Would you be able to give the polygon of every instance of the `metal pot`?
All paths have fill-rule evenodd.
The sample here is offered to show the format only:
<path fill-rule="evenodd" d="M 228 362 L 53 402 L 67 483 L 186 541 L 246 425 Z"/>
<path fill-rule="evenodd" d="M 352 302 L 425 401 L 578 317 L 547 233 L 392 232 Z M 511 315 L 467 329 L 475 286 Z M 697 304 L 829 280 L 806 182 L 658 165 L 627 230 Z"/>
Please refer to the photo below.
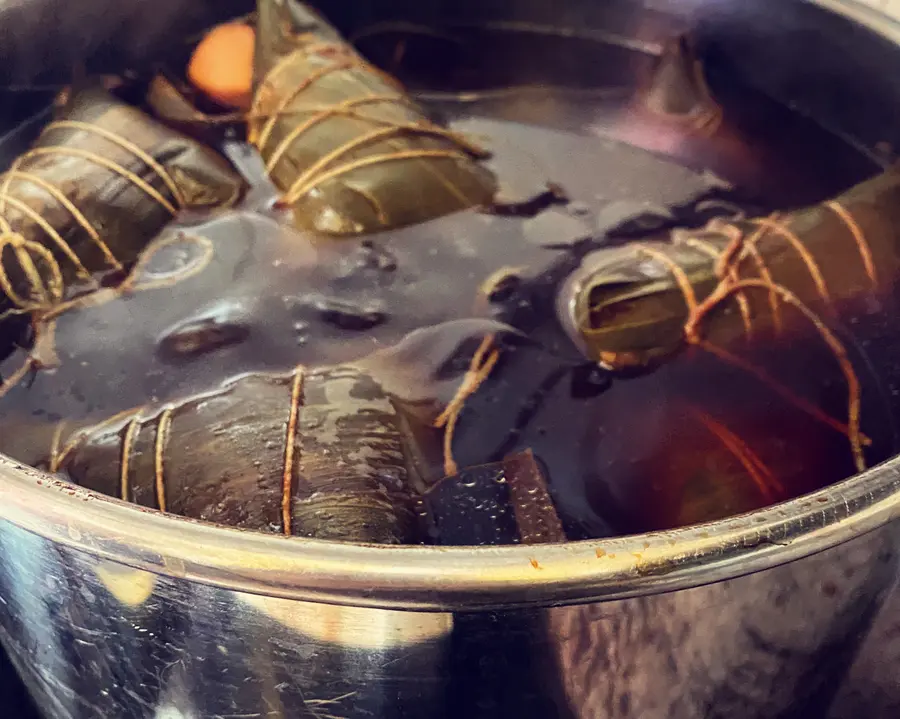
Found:
<path fill-rule="evenodd" d="M 0 638 L 43 712 L 53 719 L 215 717 L 491 717 L 751 718 L 821 716 L 896 576 L 900 501 L 900 458 L 825 490 L 751 515 L 671 532 L 568 544 L 490 548 L 369 547 L 268 536 L 215 527 L 137 508 L 79 489 L 0 457 Z M 900 146 L 900 26 L 854 2 L 715 0 L 584 2 L 458 0 L 452 3 L 384 2 L 361 7 L 350 0 L 330 0 L 328 10 L 349 28 L 367 23 L 377 4 L 378 19 L 498 19 L 558 26 L 567 32 L 598 28 L 652 49 L 675 26 L 695 18 L 700 37 L 758 86 L 867 148 Z"/>

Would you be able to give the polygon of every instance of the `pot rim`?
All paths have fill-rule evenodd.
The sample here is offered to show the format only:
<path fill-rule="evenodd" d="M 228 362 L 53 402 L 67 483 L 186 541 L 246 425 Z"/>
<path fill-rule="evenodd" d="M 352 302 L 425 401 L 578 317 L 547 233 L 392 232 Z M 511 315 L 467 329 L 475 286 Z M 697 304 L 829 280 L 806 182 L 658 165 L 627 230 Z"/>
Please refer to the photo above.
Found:
<path fill-rule="evenodd" d="M 142 508 L 77 487 L 0 455 L 0 534 L 4 521 L 65 547 L 165 576 L 261 595 L 336 604 L 425 611 L 471 610 L 516 606 L 558 604 L 617 599 L 688 588 L 741 576 L 817 553 L 878 528 L 900 516 L 900 456 L 828 488 L 756 512 L 683 529 L 607 539 L 540 545 L 491 547 L 375 546 L 286 537 L 218 526 Z M 900 45 L 900 25 L 874 9 L 846 0 L 814 0 L 818 5 L 846 16 Z"/>
<path fill-rule="evenodd" d="M 0 456 L 0 519 L 62 546 L 162 575 L 255 594 L 336 604 L 425 611 L 468 610 L 515 606 L 558 604 L 617 599 L 687 588 L 733 578 L 789 562 L 832 547 L 880 527 L 900 516 L 900 456 L 824 490 L 756 512 L 682 529 L 622 537 L 557 544 L 486 547 L 452 547 L 363 545 L 274 535 L 219 526 L 143 508 L 91 492 Z"/>

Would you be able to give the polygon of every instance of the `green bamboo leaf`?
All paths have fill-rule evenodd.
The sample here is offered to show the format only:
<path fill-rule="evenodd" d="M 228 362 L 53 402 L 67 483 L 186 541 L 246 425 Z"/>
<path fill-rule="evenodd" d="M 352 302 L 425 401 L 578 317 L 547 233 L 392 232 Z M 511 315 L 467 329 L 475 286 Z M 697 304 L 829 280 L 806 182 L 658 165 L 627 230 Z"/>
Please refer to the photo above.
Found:
<path fill-rule="evenodd" d="M 487 154 L 458 135 L 431 122 L 394 79 L 367 63 L 319 16 L 296 0 L 260 0 L 258 7 L 254 103 L 250 113 L 249 136 L 262 155 L 274 184 L 284 193 L 284 202 L 293 208 L 296 226 L 327 235 L 353 235 L 402 227 L 491 202 L 497 187 L 494 175 L 477 161 Z"/>

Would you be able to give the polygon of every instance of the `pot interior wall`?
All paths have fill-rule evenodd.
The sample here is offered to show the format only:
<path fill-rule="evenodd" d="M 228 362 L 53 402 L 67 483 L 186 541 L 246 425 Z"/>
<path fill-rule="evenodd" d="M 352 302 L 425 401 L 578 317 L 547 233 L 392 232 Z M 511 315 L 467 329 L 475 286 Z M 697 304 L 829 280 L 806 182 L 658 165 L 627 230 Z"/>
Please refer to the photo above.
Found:
<path fill-rule="evenodd" d="M 385 0 L 376 4 L 361 4 L 348 0 L 331 0 L 322 9 L 350 35 L 376 23 L 402 22 L 417 23 L 434 27 L 491 22 L 534 24 L 579 33 L 596 31 L 653 48 L 679 30 L 690 30 L 711 73 L 718 65 L 733 72 L 775 99 L 812 118 L 831 131 L 852 140 L 881 157 L 895 158 L 892 148 L 900 146 L 900 52 L 890 40 L 835 13 L 805 0 L 785 0 L 775 3 L 758 0 L 682 0 L 673 3 L 654 0 L 567 0 L 559 3 L 546 0 L 460 0 L 456 2 L 417 2 L 410 0 Z"/>

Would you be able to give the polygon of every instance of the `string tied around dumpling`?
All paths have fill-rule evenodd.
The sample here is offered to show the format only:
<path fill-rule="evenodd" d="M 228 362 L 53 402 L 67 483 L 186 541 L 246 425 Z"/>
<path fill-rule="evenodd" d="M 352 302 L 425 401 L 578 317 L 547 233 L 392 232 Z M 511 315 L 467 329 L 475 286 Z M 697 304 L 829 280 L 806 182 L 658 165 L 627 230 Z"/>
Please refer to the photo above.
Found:
<path fill-rule="evenodd" d="M 185 205 L 184 197 L 180 187 L 165 167 L 147 152 L 129 140 L 102 127 L 81 121 L 64 120 L 51 123 L 43 130 L 42 138 L 57 130 L 81 131 L 97 136 L 134 156 L 162 182 L 166 193 L 160 191 L 138 173 L 91 150 L 73 146 L 52 144 L 36 146 L 19 157 L 6 172 L 0 175 L 0 288 L 14 306 L 2 314 L 0 318 L 13 313 L 39 315 L 50 311 L 65 299 L 66 287 L 61 261 L 69 261 L 80 281 L 92 282 L 92 271 L 107 269 L 119 272 L 124 271 L 124 265 L 114 254 L 98 229 L 61 188 L 30 169 L 30 161 L 48 156 L 79 158 L 121 177 L 139 189 L 173 216 Z M 103 257 L 105 267 L 88 268 L 61 231 L 49 223 L 41 213 L 14 193 L 16 185 L 28 184 L 41 190 L 68 213 L 76 227 L 85 233 Z M 44 236 L 41 240 L 23 235 L 21 222 L 15 222 L 10 216 L 11 209 L 26 221 L 31 221 Z M 16 268 L 27 291 L 14 287 L 12 267 Z"/>
<path fill-rule="evenodd" d="M 407 122 L 379 117 L 368 111 L 381 105 L 414 105 L 396 80 L 373 66 L 349 48 L 338 43 L 315 42 L 285 55 L 266 74 L 255 93 L 247 119 L 264 120 L 258 128 L 251 122 L 249 140 L 266 158 L 266 169 L 271 174 L 295 144 L 316 127 L 329 120 L 340 117 L 360 121 L 372 129 L 362 131 L 356 138 L 328 151 L 306 168 L 286 187 L 282 187 L 284 204 L 293 204 L 326 182 L 364 168 L 398 161 L 432 159 L 462 160 L 487 158 L 489 153 L 457 133 L 426 120 Z M 390 92 L 371 92 L 328 105 L 299 102 L 304 94 L 313 90 L 320 81 L 338 72 L 351 73 L 356 70 L 363 70 L 382 79 L 389 88 L 396 88 Z M 279 99 L 274 91 L 279 77 L 295 63 L 311 61 L 320 64 Z M 266 151 L 279 122 L 284 116 L 308 116 L 283 136 L 270 154 Z M 397 144 L 398 140 L 415 136 L 439 138 L 448 141 L 448 147 L 423 147 L 405 148 Z M 385 141 L 391 149 L 362 157 L 346 158 L 362 148 Z M 268 100 L 276 100 L 273 108 L 266 107 Z M 449 191 L 459 194 L 458 188 L 448 187 Z M 462 202 L 469 203 L 469 198 L 460 196 Z"/>

